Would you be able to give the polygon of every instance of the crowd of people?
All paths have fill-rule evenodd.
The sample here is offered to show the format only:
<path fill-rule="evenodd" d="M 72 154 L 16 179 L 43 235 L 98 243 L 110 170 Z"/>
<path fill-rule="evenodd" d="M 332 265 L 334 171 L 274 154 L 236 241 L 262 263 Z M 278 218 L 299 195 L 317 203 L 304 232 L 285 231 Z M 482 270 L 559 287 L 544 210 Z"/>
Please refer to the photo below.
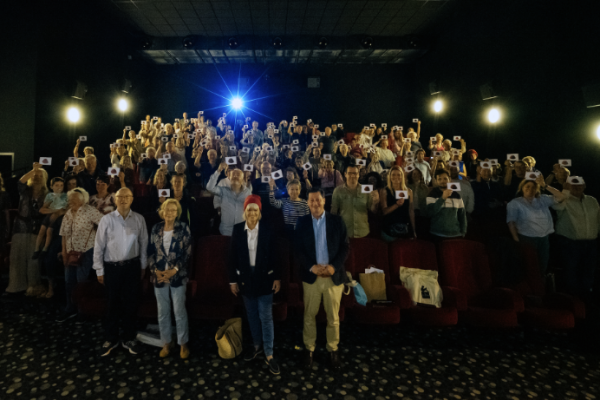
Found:
<path fill-rule="evenodd" d="M 301 264 L 304 293 L 304 339 L 307 365 L 311 365 L 316 337 L 315 316 L 322 302 L 328 315 L 327 344 L 333 366 L 338 368 L 339 320 L 337 314 L 346 277 L 343 266 L 348 250 L 348 239 L 376 235 L 386 242 L 419 237 L 436 242 L 465 236 L 474 227 L 485 228 L 500 221 L 513 240 L 536 248 L 542 278 L 548 271 L 550 235 L 557 236 L 566 292 L 586 299 L 590 298 L 597 258 L 596 241 L 600 224 L 599 205 L 595 198 L 586 195 L 584 177 L 570 175 L 571 160 L 559 160 L 546 177 L 537 169 L 534 157 L 508 153 L 505 160 L 482 157 L 460 137 L 445 138 L 441 133 L 423 139 L 421 121 L 409 128 L 370 124 L 355 134 L 347 133 L 342 123 L 321 127 L 310 119 L 302 124 L 297 117 L 263 126 L 249 118 L 228 123 L 226 113 L 214 124 L 201 112 L 194 119 L 185 114 L 168 124 L 159 117 L 146 116 L 137 132 L 128 126 L 110 148 L 110 159 L 98 160 L 92 147 L 79 148 L 84 144 L 78 139 L 73 156 L 66 160 L 63 175 L 50 178 L 40 162 L 19 180 L 18 216 L 13 224 L 8 293 L 20 292 L 50 298 L 54 293 L 56 271 L 46 267 L 48 290 L 38 294 L 35 288 L 40 282 L 40 261 L 47 257 L 53 238 L 60 236 L 61 245 L 58 256 L 65 267 L 67 305 L 59 322 L 75 317 L 77 311 L 71 300 L 72 289 L 95 269 L 98 281 L 106 286 L 108 301 L 106 340 L 101 350 L 104 356 L 121 343 L 134 354 L 141 350 L 135 339 L 136 285 L 147 269 L 157 297 L 160 331 L 165 345 L 159 355 L 165 358 L 171 351 L 171 307 L 174 311 L 181 358 L 189 357 L 185 294 L 193 238 L 201 232 L 197 196 L 210 197 L 220 217 L 219 233 L 232 237 L 229 268 L 231 292 L 243 297 L 255 347 L 244 358 L 251 360 L 264 351 L 271 372 L 280 373 L 273 355 L 273 326 L 271 313 L 273 294 L 280 290 L 281 271 L 271 260 L 272 237 L 287 235 Z M 134 211 L 142 201 L 149 206 L 146 214 Z M 148 213 L 162 221 L 147 227 Z M 0 196 L 3 211 L 10 207 L 5 196 Z M 11 221 L 0 221 L 4 230 Z"/>

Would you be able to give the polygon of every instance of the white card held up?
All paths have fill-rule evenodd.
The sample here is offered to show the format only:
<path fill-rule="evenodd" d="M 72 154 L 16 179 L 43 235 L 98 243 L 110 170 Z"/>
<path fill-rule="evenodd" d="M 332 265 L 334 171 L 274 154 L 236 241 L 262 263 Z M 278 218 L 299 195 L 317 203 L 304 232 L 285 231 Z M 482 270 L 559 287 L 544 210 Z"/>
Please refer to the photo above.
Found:
<path fill-rule="evenodd" d="M 498 159 L 490 159 L 489 162 L 490 162 L 492 166 L 498 165 Z"/>
<path fill-rule="evenodd" d="M 325 132 L 320 132 L 320 136 L 325 136 Z"/>
<path fill-rule="evenodd" d="M 171 159 L 171 154 L 167 153 L 163 153 L 162 158 L 166 159 L 168 159 L 166 160 Z"/>
<path fill-rule="evenodd" d="M 278 170 L 271 173 L 271 177 L 275 180 L 277 180 L 283 178 L 283 174 L 281 170 Z"/>
<path fill-rule="evenodd" d="M 227 165 L 233 165 L 237 164 L 237 158 L 235 157 L 226 157 L 225 160 Z"/>
<path fill-rule="evenodd" d="M 459 141 L 461 140 L 461 136 L 454 136 L 453 139 L 455 141 Z"/>
<path fill-rule="evenodd" d="M 430 141 L 435 142 L 436 142 L 436 137 L 434 136 L 435 137 L 430 137 Z"/>
<path fill-rule="evenodd" d="M 126 125 L 125 130 L 130 131 L 131 130 L 131 126 L 127 126 Z"/>
<path fill-rule="evenodd" d="M 433 154 L 435 156 L 442 156 L 442 152 L 440 151 L 434 151 Z"/>
<path fill-rule="evenodd" d="M 221 138 L 221 136 L 217 135 L 215 136 L 215 140 L 220 140 Z"/>
<path fill-rule="evenodd" d="M 272 151 L 273 149 L 273 147 L 269 145 L 264 148 L 268 151 Z"/>
<path fill-rule="evenodd" d="M 293 152 L 297 152 L 300 151 L 300 147 L 298 146 L 292 146 L 291 149 Z"/>
<path fill-rule="evenodd" d="M 237 150 L 237 147 L 235 146 L 229 146 L 229 150 L 233 150 L 233 151 Z"/>
<path fill-rule="evenodd" d="M 405 157 L 404 160 L 406 163 L 414 163 L 414 161 L 415 161 L 413 157 Z"/>
<path fill-rule="evenodd" d="M 480 167 L 484 169 L 490 169 L 492 166 L 491 162 L 487 161 L 481 161 L 480 163 Z"/>
<path fill-rule="evenodd" d="M 320 135 L 312 135 L 312 139 L 314 140 L 318 140 L 319 136 Z"/>
<path fill-rule="evenodd" d="M 155 116 L 151 119 L 156 120 L 158 120 L 158 118 L 159 117 Z"/>
<path fill-rule="evenodd" d="M 250 149 L 246 147 L 245 147 L 240 150 L 244 153 L 249 153 L 250 151 Z"/>
<path fill-rule="evenodd" d="M 319 128 L 319 124 L 315 124 L 314 127 L 318 129 Z"/>
<path fill-rule="evenodd" d="M 282 150 L 285 150 L 289 148 L 290 146 L 286 144 L 284 145 L 282 145 Z"/>
<path fill-rule="evenodd" d="M 330 154 L 324 154 L 323 157 L 323 159 L 328 160 L 332 160 L 332 155 Z"/>
<path fill-rule="evenodd" d="M 567 179 L 567 183 L 571 184 L 572 185 L 585 185 L 585 182 L 583 178 L 579 176 L 569 176 Z"/>
<path fill-rule="evenodd" d="M 248 129 L 248 125 L 244 125 L 244 129 Z"/>
<path fill-rule="evenodd" d="M 203 115 L 203 111 L 199 111 L 199 114 L 202 115 Z"/>
<path fill-rule="evenodd" d="M 261 179 L 261 183 L 269 183 L 271 178 L 269 177 L 271 176 L 262 176 Z"/>
<path fill-rule="evenodd" d="M 507 160 L 514 162 L 515 161 L 519 161 L 519 154 L 517 153 L 511 153 L 507 154 Z"/>
<path fill-rule="evenodd" d="M 293 120 L 297 120 L 299 118 L 297 116 L 293 116 Z"/>
<path fill-rule="evenodd" d="M 312 168 L 312 164 L 308 162 L 303 165 L 303 169 L 307 171 L 311 169 Z"/>
<path fill-rule="evenodd" d="M 249 172 L 253 171 L 254 167 L 252 164 L 245 164 L 243 167 L 243 171 L 251 171 Z"/>
<path fill-rule="evenodd" d="M 404 168 L 407 173 L 414 171 L 415 169 L 414 165 L 410 164 L 412 165 L 408 165 Z"/>
<path fill-rule="evenodd" d="M 376 126 L 373 122 L 372 124 L 371 122 L 370 127 L 375 127 Z"/>
<path fill-rule="evenodd" d="M 345 144 L 344 140 L 342 139 L 337 142 L 338 145 L 341 145 Z"/>
<path fill-rule="evenodd" d="M 71 166 L 75 166 L 79 165 L 79 159 L 77 158 L 73 158 L 69 160 L 69 165 Z"/>
<path fill-rule="evenodd" d="M 273 134 L 268 134 L 268 138 L 271 139 L 273 139 Z"/>
<path fill-rule="evenodd" d="M 409 138 L 403 138 L 403 142 L 406 143 L 411 143 L 411 139 Z"/>
<path fill-rule="evenodd" d="M 572 166 L 571 160 L 569 159 L 560 159 L 559 162 L 560 167 L 563 167 Z"/>
<path fill-rule="evenodd" d="M 254 150 L 254 152 L 260 152 L 261 151 L 261 147 L 255 147 Z"/>
<path fill-rule="evenodd" d="M 395 192 L 396 194 L 396 199 L 407 199 L 409 198 L 408 191 L 400 190 L 399 190 Z"/>
<path fill-rule="evenodd" d="M 39 160 L 39 164 L 48 166 L 52 164 L 52 158 L 50 157 L 41 157 Z"/>
<path fill-rule="evenodd" d="M 460 165 L 458 161 L 450 161 L 449 164 L 450 167 L 454 167 L 459 168 Z"/>
<path fill-rule="evenodd" d="M 279 129 L 274 129 L 274 133 L 277 133 L 275 134 L 279 133 Z"/>
<path fill-rule="evenodd" d="M 160 158 L 159 160 L 158 158 L 158 164 L 160 165 L 164 164 L 166 165 L 168 164 L 168 160 L 164 158 Z"/>
<path fill-rule="evenodd" d="M 144 158 L 148 158 L 147 153 L 142 153 L 141 156 L 141 158 L 146 159 Z"/>
<path fill-rule="evenodd" d="M 369 193 L 373 192 L 373 185 L 361 185 L 361 193 Z"/>
<path fill-rule="evenodd" d="M 118 175 L 120 171 L 120 168 L 111 167 L 113 168 L 109 168 L 107 172 L 107 175 L 114 176 Z"/>
<path fill-rule="evenodd" d="M 461 184 L 457 182 L 451 182 L 447 184 L 447 189 L 449 189 L 453 191 L 461 191 Z"/>
<path fill-rule="evenodd" d="M 343 124 L 337 124 L 337 126 L 341 128 L 342 126 L 343 128 Z"/>
<path fill-rule="evenodd" d="M 315 148 L 319 146 L 319 143 L 315 142 L 314 142 L 311 144 L 313 148 Z"/>
<path fill-rule="evenodd" d="M 163 136 L 161 139 L 162 142 L 166 142 L 165 143 L 169 141 L 169 138 L 167 136 Z"/>
<path fill-rule="evenodd" d="M 195 134 L 188 134 L 188 139 L 194 139 L 195 138 Z"/>
<path fill-rule="evenodd" d="M 356 159 L 356 165 L 362 166 L 366 166 L 366 160 L 364 159 Z"/>
<path fill-rule="evenodd" d="M 80 142 L 88 141 L 87 140 L 87 136 L 80 136 L 79 138 Z"/>
<path fill-rule="evenodd" d="M 165 198 L 170 197 L 170 189 L 160 189 L 159 192 L 158 196 L 160 197 L 164 197 Z"/>
<path fill-rule="evenodd" d="M 540 173 L 538 172 L 527 172 L 525 176 L 525 178 L 526 180 L 535 181 L 538 177 Z"/>
<path fill-rule="evenodd" d="M 388 139 L 388 135 L 381 135 L 381 139 L 383 140 L 384 139 Z"/>
<path fill-rule="evenodd" d="M 383 123 L 380 125 L 384 128 L 387 128 L 387 123 Z"/>
<path fill-rule="evenodd" d="M 179 137 L 179 135 L 177 134 L 173 134 L 173 138 L 178 139 Z"/>
<path fill-rule="evenodd" d="M 299 144 L 299 140 L 294 140 L 293 139 L 292 144 L 298 145 L 296 144 Z"/>
<path fill-rule="evenodd" d="M 223 113 L 223 117 L 226 117 L 228 115 L 225 113 Z"/>

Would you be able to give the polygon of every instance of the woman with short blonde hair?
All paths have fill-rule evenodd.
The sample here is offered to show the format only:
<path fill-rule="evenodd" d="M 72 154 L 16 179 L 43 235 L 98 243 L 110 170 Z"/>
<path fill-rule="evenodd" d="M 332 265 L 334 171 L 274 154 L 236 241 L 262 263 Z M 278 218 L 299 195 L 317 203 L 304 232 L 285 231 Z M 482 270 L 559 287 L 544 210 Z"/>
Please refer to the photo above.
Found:
<path fill-rule="evenodd" d="M 171 296 L 173 300 L 173 308 L 175 316 L 178 343 L 181 347 L 180 352 L 180 357 L 186 360 L 189 356 L 189 348 L 187 344 L 189 339 L 187 311 L 185 307 L 186 299 L 186 288 L 188 281 L 188 262 L 192 252 L 191 243 L 191 233 L 189 227 L 184 222 L 178 221 L 182 211 L 180 203 L 176 199 L 168 198 L 161 204 L 158 215 L 164 220 L 153 226 L 148 247 L 148 266 L 151 272 L 151 281 L 154 285 L 154 290 L 157 301 L 159 328 L 163 347 L 159 354 L 161 358 L 168 357 L 173 346 L 171 342 L 172 335 L 171 328 Z"/>
<path fill-rule="evenodd" d="M 406 186 L 403 169 L 399 166 L 395 165 L 390 168 L 387 178 L 387 186 L 380 190 L 381 207 L 384 216 L 381 236 L 384 241 L 391 242 L 399 238 L 416 238 L 415 225 L 415 220 L 412 190 Z"/>

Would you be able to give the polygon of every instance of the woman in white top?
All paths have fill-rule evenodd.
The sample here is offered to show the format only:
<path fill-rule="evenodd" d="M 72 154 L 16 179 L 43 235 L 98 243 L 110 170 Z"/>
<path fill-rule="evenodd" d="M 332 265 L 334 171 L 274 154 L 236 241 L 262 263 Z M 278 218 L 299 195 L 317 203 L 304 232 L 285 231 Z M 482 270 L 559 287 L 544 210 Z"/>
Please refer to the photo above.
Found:
<path fill-rule="evenodd" d="M 379 147 L 376 147 L 377 154 L 379 158 L 384 164 L 386 169 L 388 169 L 395 163 L 396 159 L 395 154 L 388 148 L 389 144 L 388 139 L 384 139 L 379 142 Z"/>

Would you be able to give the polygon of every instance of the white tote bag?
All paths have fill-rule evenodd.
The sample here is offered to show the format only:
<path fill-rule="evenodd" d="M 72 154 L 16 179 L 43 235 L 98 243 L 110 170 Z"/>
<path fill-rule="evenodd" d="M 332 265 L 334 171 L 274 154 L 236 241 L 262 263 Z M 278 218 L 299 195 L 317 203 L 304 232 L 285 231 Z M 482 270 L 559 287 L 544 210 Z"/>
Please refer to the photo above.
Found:
<path fill-rule="evenodd" d="M 413 304 L 417 304 L 431 305 L 440 308 L 443 300 L 443 295 L 437 280 L 438 276 L 438 272 L 437 271 L 403 267 L 401 265 L 400 270 L 400 279 L 403 285 L 409 292 L 412 298 Z"/>

